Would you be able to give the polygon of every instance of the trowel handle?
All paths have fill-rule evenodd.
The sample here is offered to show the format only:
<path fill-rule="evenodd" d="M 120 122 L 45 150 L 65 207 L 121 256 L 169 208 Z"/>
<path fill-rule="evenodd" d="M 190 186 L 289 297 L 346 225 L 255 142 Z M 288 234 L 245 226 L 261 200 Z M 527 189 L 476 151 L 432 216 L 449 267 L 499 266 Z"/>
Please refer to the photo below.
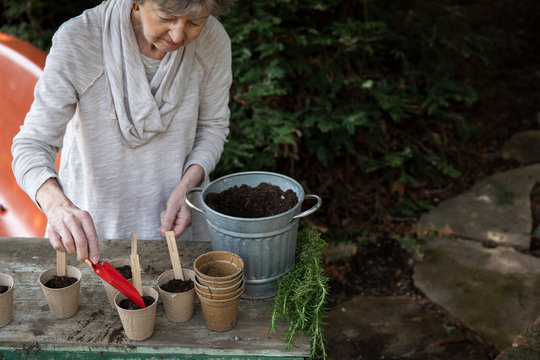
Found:
<path fill-rule="evenodd" d="M 185 201 L 186 203 L 190 208 L 206 215 L 204 211 L 193 204 L 189 199 L 189 195 L 194 192 L 202 192 L 203 189 L 198 187 L 194 188 L 192 188 L 187 190 L 185 194 Z"/>
<path fill-rule="evenodd" d="M 313 213 L 318 210 L 321 206 L 322 205 L 322 201 L 320 197 L 316 195 L 312 194 L 308 194 L 310 195 L 305 195 L 304 200 L 309 199 L 313 199 L 317 200 L 317 202 L 314 206 L 307 210 L 293 217 L 290 221 L 291 222 L 292 222 L 297 219 L 307 216 Z"/>

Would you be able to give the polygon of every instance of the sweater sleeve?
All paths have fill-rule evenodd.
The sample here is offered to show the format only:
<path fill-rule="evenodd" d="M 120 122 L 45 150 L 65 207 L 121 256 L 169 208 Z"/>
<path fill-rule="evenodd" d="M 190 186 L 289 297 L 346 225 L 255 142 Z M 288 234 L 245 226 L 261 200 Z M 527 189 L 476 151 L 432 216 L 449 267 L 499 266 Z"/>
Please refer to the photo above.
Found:
<path fill-rule="evenodd" d="M 13 155 L 12 170 L 19 185 L 39 207 L 34 197 L 37 191 L 48 178 L 59 178 L 58 172 L 56 168 L 56 158 L 63 145 L 63 138 L 68 124 L 75 114 L 77 105 L 79 89 L 81 82 L 77 75 L 84 66 L 81 62 L 82 55 L 76 56 L 81 44 L 76 34 L 84 33 L 79 28 L 82 22 L 71 20 L 60 27 L 53 37 L 52 46 L 47 58 L 44 70 L 34 89 L 34 101 L 19 132 L 14 138 L 11 150 Z M 85 59 L 91 63 L 92 59 Z"/>
<path fill-rule="evenodd" d="M 185 163 L 184 172 L 191 164 L 197 164 L 203 167 L 206 178 L 214 170 L 222 154 L 229 131 L 229 119 L 230 115 L 229 104 L 229 92 L 232 81 L 231 58 L 231 45 L 230 40 L 224 28 L 215 18 L 211 18 L 212 21 L 207 24 L 209 26 L 203 37 L 201 36 L 199 48 L 197 52 L 197 59 L 203 66 L 206 78 L 205 85 L 201 90 L 200 97 L 199 114 L 194 145 Z"/>

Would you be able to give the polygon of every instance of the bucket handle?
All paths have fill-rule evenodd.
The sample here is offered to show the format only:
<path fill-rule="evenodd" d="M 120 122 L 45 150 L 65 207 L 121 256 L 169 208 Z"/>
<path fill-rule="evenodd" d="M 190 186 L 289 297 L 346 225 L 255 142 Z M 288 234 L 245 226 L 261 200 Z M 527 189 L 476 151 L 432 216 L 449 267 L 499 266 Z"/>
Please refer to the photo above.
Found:
<path fill-rule="evenodd" d="M 309 195 L 305 195 L 304 200 L 309 199 L 313 199 L 317 200 L 317 202 L 314 206 L 307 210 L 291 218 L 290 222 L 292 222 L 297 219 L 307 216 L 313 213 L 318 210 L 321 206 L 322 205 L 322 201 L 320 197 L 316 195 L 312 194 L 307 194 Z"/>
<path fill-rule="evenodd" d="M 206 213 L 201 209 L 194 205 L 189 199 L 189 195 L 194 192 L 202 192 L 203 189 L 199 187 L 195 187 L 187 190 L 184 197 L 185 199 L 186 204 L 192 209 L 197 211 L 206 215 Z"/>
<path fill-rule="evenodd" d="M 313 213 L 319 209 L 322 205 L 322 201 L 320 197 L 316 195 L 312 194 L 307 194 L 309 195 L 305 195 L 304 200 L 309 199 L 314 199 L 318 201 L 314 206 L 307 210 L 291 218 L 290 223 L 297 219 L 307 216 Z M 203 192 L 203 188 L 195 187 L 187 190 L 185 194 L 185 202 L 190 208 L 206 215 L 204 211 L 193 204 L 189 199 L 189 195 L 194 192 Z"/>

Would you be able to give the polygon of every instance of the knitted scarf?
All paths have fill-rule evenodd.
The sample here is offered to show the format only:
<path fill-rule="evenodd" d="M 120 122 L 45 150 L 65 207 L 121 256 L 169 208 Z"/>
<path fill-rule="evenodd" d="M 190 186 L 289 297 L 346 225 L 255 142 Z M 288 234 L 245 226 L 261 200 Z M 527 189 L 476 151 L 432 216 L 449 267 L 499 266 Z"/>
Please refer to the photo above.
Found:
<path fill-rule="evenodd" d="M 108 95 L 115 112 L 119 132 L 122 142 L 133 149 L 144 144 L 157 134 L 166 131 L 173 119 L 183 99 L 194 57 L 194 45 L 181 48 L 173 52 L 167 52 L 162 60 L 157 72 L 149 83 L 145 72 L 130 16 L 132 5 L 132 0 L 108 0 L 103 6 L 103 53 L 105 74 L 108 85 Z"/>

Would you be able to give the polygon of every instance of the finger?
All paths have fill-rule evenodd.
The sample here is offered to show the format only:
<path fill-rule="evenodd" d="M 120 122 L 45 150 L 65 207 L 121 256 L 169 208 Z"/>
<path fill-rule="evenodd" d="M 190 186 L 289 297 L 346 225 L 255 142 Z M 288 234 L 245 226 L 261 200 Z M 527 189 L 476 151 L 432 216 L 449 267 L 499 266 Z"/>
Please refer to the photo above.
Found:
<path fill-rule="evenodd" d="M 69 254 L 72 254 L 76 252 L 76 246 L 72 237 L 71 233 L 67 227 L 66 226 L 62 226 L 59 232 L 60 237 L 64 247 Z"/>
<path fill-rule="evenodd" d="M 175 236 L 177 237 L 181 236 L 188 227 L 191 226 L 192 220 L 190 209 L 184 207 L 180 213 L 179 212 L 175 222 L 173 230 L 175 232 Z"/>
<path fill-rule="evenodd" d="M 75 244 L 75 242 L 68 231 L 65 231 L 60 233 L 60 237 L 62 242 L 63 245 L 64 243 L 64 247 L 68 253 L 69 254 L 75 254 L 77 251 L 77 247 Z"/>
<path fill-rule="evenodd" d="M 84 232 L 82 228 L 78 227 L 72 231 L 75 244 L 76 248 L 77 258 L 79 262 L 83 261 L 88 258 L 88 241 Z"/>
<path fill-rule="evenodd" d="M 72 213 L 64 218 L 64 223 L 68 230 L 75 248 L 73 252 L 77 252 L 77 257 L 79 261 L 83 261 L 84 259 L 88 258 L 88 248 L 86 236 L 81 225 L 80 214 Z"/>
<path fill-rule="evenodd" d="M 174 231 L 175 237 L 180 237 L 185 231 L 188 227 L 189 226 L 185 226 L 185 224 L 177 225 L 175 225 L 172 231 Z"/>
<path fill-rule="evenodd" d="M 172 229 L 179 210 L 179 207 L 174 206 L 170 206 L 168 205 L 166 210 L 165 211 L 161 213 L 161 229 L 162 233 L 164 233 L 171 230 Z"/>
<path fill-rule="evenodd" d="M 161 226 L 155 229 L 163 236 L 165 236 L 165 235 L 162 231 L 162 230 Z"/>
<path fill-rule="evenodd" d="M 48 235 L 49 233 L 49 240 L 53 248 L 58 251 L 65 252 L 66 252 L 66 250 L 64 246 L 58 233 L 54 231 L 50 230 L 49 229 Z"/>
<path fill-rule="evenodd" d="M 89 213 L 88 216 L 85 216 L 82 221 L 82 227 L 88 241 L 87 245 L 88 247 L 88 256 L 93 263 L 97 263 L 99 261 L 100 257 L 99 245 L 97 233 L 92 219 Z M 83 259 L 79 261 L 85 261 Z"/>
<path fill-rule="evenodd" d="M 161 223 L 159 229 L 158 227 L 158 231 L 162 234 L 161 235 L 165 236 L 165 232 L 168 231 L 169 231 L 164 223 L 164 219 L 166 211 L 162 211 L 160 215 Z"/>

